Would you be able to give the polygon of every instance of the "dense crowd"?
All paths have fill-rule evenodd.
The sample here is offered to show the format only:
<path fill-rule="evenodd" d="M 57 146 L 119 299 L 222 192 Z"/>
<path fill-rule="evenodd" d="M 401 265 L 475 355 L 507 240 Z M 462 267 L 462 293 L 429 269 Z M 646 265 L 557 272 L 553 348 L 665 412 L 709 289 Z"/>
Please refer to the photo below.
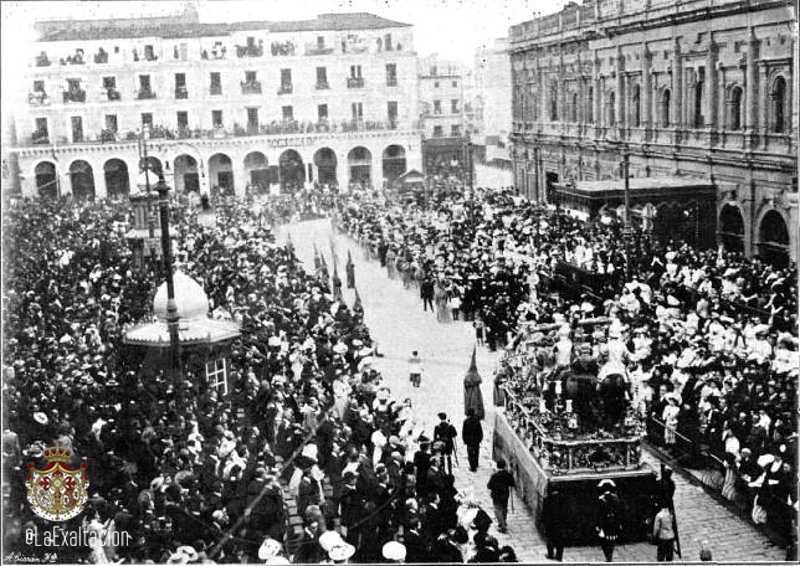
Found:
<path fill-rule="evenodd" d="M 584 353 L 600 363 L 611 358 L 625 365 L 631 398 L 640 414 L 647 419 L 650 441 L 664 446 L 686 466 L 705 466 L 709 457 L 725 465 L 724 496 L 732 500 L 743 500 L 756 523 L 768 522 L 789 533 L 794 499 L 796 439 L 795 420 L 798 363 L 796 267 L 781 268 L 722 249 L 698 250 L 681 241 L 657 242 L 640 233 L 636 236 L 629 268 L 620 224 L 582 221 L 560 211 L 526 202 L 509 191 L 478 191 L 472 196 L 448 196 L 427 207 L 387 204 L 367 198 L 352 198 L 342 206 L 338 225 L 363 243 L 386 267 L 390 277 L 401 277 L 408 286 L 419 286 L 424 309 L 432 308 L 441 323 L 463 316 L 492 349 L 510 341 L 519 329 L 531 325 L 546 328 L 535 336 L 536 345 L 548 352 L 553 366 L 569 366 Z M 554 278 L 564 267 L 602 276 L 602 288 L 576 290 Z M 611 330 L 586 333 L 579 321 L 599 317 L 612 321 Z"/>
<path fill-rule="evenodd" d="M 72 450 L 71 468 L 88 462 L 89 498 L 84 513 L 56 528 L 129 533 L 133 543 L 119 546 L 59 548 L 58 560 L 70 562 L 120 560 L 134 563 L 384 561 L 459 561 L 476 556 L 482 561 L 513 561 L 515 554 L 487 532 L 492 519 L 453 487 L 453 476 L 445 472 L 441 447 L 416 423 L 410 401 L 394 399 L 373 364 L 373 344 L 359 304 L 350 308 L 332 294 L 326 273 L 305 273 L 294 255 L 291 243 L 279 246 L 263 219 L 264 209 L 230 199 L 216 202 L 216 224 L 200 223 L 194 206 L 172 200 L 172 219 L 178 269 L 203 285 L 214 317 L 239 322 L 243 335 L 232 343 L 229 359 L 231 391 L 217 390 L 187 365 L 180 381 L 162 366 L 142 362 L 142 355 L 122 343 L 125 331 L 133 324 L 151 319 L 152 294 L 164 271 L 154 263 L 137 270 L 124 236 L 129 213 L 125 203 L 78 203 L 67 200 L 17 202 L 5 210 L 4 385 L 5 549 L 30 560 L 32 553 L 46 551 L 25 544 L 27 533 L 53 527 L 33 514 L 26 499 L 27 462 L 44 468 L 43 451 L 56 443 Z M 287 519 L 295 510 L 304 530 L 297 534 Z"/>

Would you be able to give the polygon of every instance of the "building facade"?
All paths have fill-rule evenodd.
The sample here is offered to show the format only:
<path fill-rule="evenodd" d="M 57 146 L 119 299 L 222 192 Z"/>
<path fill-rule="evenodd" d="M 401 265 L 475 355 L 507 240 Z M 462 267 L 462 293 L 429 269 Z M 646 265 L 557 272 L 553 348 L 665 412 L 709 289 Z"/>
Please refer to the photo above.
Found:
<path fill-rule="evenodd" d="M 712 4 L 705 0 L 586 0 L 582 4 L 570 3 L 562 11 L 511 27 L 509 36 L 513 81 L 513 156 L 516 185 L 529 198 L 546 201 L 555 184 L 619 179 L 623 151 L 630 154 L 630 177 L 696 177 L 709 180 L 716 188 L 716 231 L 718 241 L 732 248 L 780 262 L 796 255 L 798 214 L 797 185 L 797 130 L 794 8 L 789 0 L 715 0 Z"/>
<path fill-rule="evenodd" d="M 366 13 L 324 14 L 313 20 L 281 22 L 200 23 L 195 11 L 173 18 L 144 18 L 135 20 L 53 21 L 37 24 L 39 39 L 24 82 L 28 87 L 17 104 L 15 152 L 18 160 L 21 190 L 24 195 L 72 193 L 76 197 L 105 197 L 128 193 L 144 165 L 140 132 L 146 132 L 149 167 L 164 174 L 178 191 L 193 190 L 204 192 L 217 188 L 242 195 L 247 185 L 299 185 L 310 180 L 347 186 L 351 181 L 370 182 L 376 186 L 422 164 L 421 141 L 418 119 L 417 62 L 411 26 Z"/>
<path fill-rule="evenodd" d="M 487 162 L 496 159 L 508 160 L 509 156 L 507 144 L 512 125 L 512 107 L 511 103 L 512 91 L 511 67 L 507 39 L 502 38 L 495 41 L 493 45 L 483 46 L 476 50 L 474 75 L 475 79 L 473 102 L 475 110 L 475 135 L 473 141 L 486 146 L 485 157 Z"/>

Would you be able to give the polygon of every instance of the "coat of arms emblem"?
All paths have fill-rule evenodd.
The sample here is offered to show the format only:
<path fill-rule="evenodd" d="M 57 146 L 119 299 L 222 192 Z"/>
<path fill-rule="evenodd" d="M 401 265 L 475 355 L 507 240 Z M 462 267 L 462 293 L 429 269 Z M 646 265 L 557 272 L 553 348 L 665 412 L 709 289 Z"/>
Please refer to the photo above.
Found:
<path fill-rule="evenodd" d="M 27 496 L 32 511 L 40 517 L 53 521 L 65 521 L 74 517 L 81 513 L 88 498 L 87 491 L 89 481 L 85 471 L 87 464 L 82 462 L 80 469 L 75 470 L 70 468 L 66 463 L 72 455 L 72 451 L 57 445 L 44 451 L 43 455 L 48 462 L 47 466 L 42 470 L 35 469 L 33 463 L 28 463 L 29 473 L 26 480 Z"/>

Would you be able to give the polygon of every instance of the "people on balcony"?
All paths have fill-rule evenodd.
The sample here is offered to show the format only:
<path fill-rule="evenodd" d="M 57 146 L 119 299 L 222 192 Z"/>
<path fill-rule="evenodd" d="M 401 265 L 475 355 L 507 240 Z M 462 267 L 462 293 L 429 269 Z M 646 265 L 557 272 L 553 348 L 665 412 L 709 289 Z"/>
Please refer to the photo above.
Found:
<path fill-rule="evenodd" d="M 117 101 L 121 100 L 121 96 L 119 91 L 113 87 L 109 87 L 108 89 L 107 87 L 107 96 L 109 101 Z"/>
<path fill-rule="evenodd" d="M 46 53 L 47 52 L 42 51 L 36 58 L 36 65 L 37 67 L 41 67 L 50 66 L 51 63 Z"/>
<path fill-rule="evenodd" d="M 294 42 L 289 40 L 281 42 L 272 42 L 271 47 L 271 52 L 273 56 L 290 56 L 295 54 L 295 50 L 296 48 Z"/>
<path fill-rule="evenodd" d="M 108 62 L 108 53 L 101 46 L 98 51 L 94 56 L 94 62 L 97 64 L 104 64 Z"/>
<path fill-rule="evenodd" d="M 35 105 L 44 105 L 49 104 L 49 98 L 46 92 L 42 91 L 35 91 L 29 94 L 28 98 L 30 104 Z"/>

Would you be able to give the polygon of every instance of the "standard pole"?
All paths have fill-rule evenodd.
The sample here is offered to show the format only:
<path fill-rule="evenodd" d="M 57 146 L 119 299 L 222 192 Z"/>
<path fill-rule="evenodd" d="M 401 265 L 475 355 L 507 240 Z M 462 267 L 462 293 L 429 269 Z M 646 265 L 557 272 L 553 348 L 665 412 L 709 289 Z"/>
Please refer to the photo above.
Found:
<path fill-rule="evenodd" d="M 626 272 L 626 280 L 631 281 L 631 238 L 632 234 L 631 223 L 630 193 L 629 174 L 629 154 L 627 148 L 623 148 L 623 159 L 624 191 L 625 218 L 624 219 L 624 232 L 626 255 L 626 262 L 625 266 Z"/>
<path fill-rule="evenodd" d="M 176 382 L 182 381 L 181 353 L 179 335 L 179 317 L 176 304 L 172 265 L 171 241 L 169 229 L 169 188 L 161 176 L 156 188 L 160 197 L 161 242 L 163 259 L 167 285 L 167 312 L 166 316 L 170 339 L 170 359 L 173 376 Z"/>

